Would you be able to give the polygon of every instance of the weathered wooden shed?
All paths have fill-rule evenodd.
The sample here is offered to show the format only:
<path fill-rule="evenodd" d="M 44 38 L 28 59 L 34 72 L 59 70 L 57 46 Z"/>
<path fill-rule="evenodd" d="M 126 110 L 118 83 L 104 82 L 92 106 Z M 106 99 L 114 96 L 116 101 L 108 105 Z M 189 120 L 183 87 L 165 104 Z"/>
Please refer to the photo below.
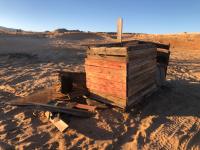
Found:
<path fill-rule="evenodd" d="M 101 101 L 114 105 L 118 106 L 124 109 L 128 108 L 134 104 L 140 101 L 146 96 L 154 92 L 158 88 L 156 81 L 157 75 L 156 75 L 158 60 L 158 55 L 157 48 L 165 49 L 169 49 L 169 45 L 166 45 L 157 43 L 134 40 L 135 41 L 129 41 L 117 43 L 113 43 L 93 45 L 89 45 L 87 52 L 87 57 L 85 60 L 86 82 L 88 90 L 90 91 L 91 96 Z"/>

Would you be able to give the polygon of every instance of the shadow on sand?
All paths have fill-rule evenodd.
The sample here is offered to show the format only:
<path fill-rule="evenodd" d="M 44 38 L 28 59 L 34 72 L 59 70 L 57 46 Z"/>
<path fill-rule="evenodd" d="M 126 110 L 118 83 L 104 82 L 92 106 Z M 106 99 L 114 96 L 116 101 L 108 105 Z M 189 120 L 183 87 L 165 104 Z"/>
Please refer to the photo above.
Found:
<path fill-rule="evenodd" d="M 168 82 L 166 86 L 161 87 L 158 91 L 149 97 L 145 99 L 142 103 L 136 106 L 135 111 L 129 112 L 133 117 L 139 113 L 140 115 L 140 119 L 133 128 L 129 128 L 129 129 L 125 134 L 121 136 L 119 141 L 114 144 L 116 148 L 121 146 L 129 142 L 133 142 L 133 138 L 137 140 L 138 149 L 142 149 L 145 144 L 150 142 L 150 135 L 160 127 L 167 124 L 172 127 L 175 125 L 176 127 L 176 123 L 169 120 L 169 117 L 173 117 L 180 118 L 180 124 L 183 124 L 186 119 L 183 118 L 190 118 L 188 117 L 199 118 L 200 116 L 200 110 L 199 112 L 200 104 L 200 82 L 193 82 L 185 80 L 173 80 Z M 185 137 L 181 140 L 190 140 L 187 144 L 187 148 L 191 148 L 194 144 L 200 143 L 200 139 L 197 140 L 197 137 L 200 135 L 198 130 L 194 132 L 192 128 L 195 128 L 195 125 L 192 125 L 191 131 L 191 135 L 195 133 L 194 137 Z M 146 136 L 145 138 L 140 136 L 136 137 L 138 131 L 141 125 L 141 120 L 150 118 L 154 116 L 152 121 L 146 130 L 144 126 L 144 131 L 140 132 L 145 132 Z M 179 122 L 177 128 L 172 135 L 179 131 Z M 169 131 L 164 131 L 167 132 Z"/>
<path fill-rule="evenodd" d="M 162 87 L 159 91 L 155 93 L 151 96 L 145 99 L 144 107 L 142 109 L 142 117 L 147 115 L 172 116 L 189 116 L 200 117 L 199 111 L 200 105 L 200 82 L 193 82 L 185 80 L 172 80 L 167 83 L 167 85 Z"/>

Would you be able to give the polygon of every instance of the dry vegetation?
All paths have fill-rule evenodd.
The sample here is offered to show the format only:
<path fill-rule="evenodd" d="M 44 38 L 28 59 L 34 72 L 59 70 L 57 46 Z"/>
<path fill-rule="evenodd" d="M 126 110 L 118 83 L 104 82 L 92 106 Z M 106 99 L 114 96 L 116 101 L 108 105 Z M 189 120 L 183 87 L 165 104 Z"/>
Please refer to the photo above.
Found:
<path fill-rule="evenodd" d="M 16 34 L 8 35 L 4 33 L 0 34 L 0 147 L 5 149 L 18 148 L 31 149 L 35 148 L 42 149 L 96 149 L 132 149 L 136 148 L 141 149 L 200 149 L 200 118 L 199 114 L 200 102 L 200 86 L 199 82 L 200 78 L 200 43 L 200 34 L 155 35 L 131 34 L 124 35 L 126 39 L 142 39 L 162 42 L 171 44 L 171 56 L 166 85 L 155 94 L 145 100 L 146 102 L 137 109 L 129 113 L 122 113 L 117 109 L 98 111 L 97 115 L 93 118 L 83 119 L 71 117 L 70 127 L 63 135 L 39 113 L 39 117 L 32 115 L 32 110 L 24 108 L 15 107 L 5 104 L 7 102 L 17 97 L 22 97 L 30 94 L 42 88 L 50 86 L 58 81 L 57 71 L 63 70 L 82 71 L 84 70 L 85 47 L 81 44 L 93 43 L 107 41 L 113 41 L 110 35 L 99 33 L 79 33 L 68 33 L 62 34 L 58 33 L 54 33 L 18 35 Z"/>

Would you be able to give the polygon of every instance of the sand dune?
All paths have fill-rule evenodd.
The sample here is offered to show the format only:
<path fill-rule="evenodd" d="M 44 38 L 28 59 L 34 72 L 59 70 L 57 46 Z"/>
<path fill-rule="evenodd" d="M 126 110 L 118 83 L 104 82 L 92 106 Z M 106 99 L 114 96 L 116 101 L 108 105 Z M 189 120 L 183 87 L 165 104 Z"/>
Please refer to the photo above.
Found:
<path fill-rule="evenodd" d="M 191 149 L 200 149 L 200 118 L 199 114 L 200 102 L 200 86 L 199 82 L 200 78 L 200 55 L 198 45 L 199 37 L 193 37 L 194 46 L 183 36 L 183 40 L 176 37 L 162 36 L 162 42 L 172 42 L 171 58 L 168 73 L 166 85 L 155 94 L 145 100 L 145 103 L 135 108 L 129 113 L 124 113 L 117 109 L 99 111 L 94 118 L 83 119 L 72 117 L 70 119 L 69 128 L 63 135 L 39 112 L 34 116 L 32 110 L 24 108 L 10 106 L 4 103 L 18 97 L 26 96 L 38 90 L 58 83 L 57 71 L 63 70 L 80 71 L 84 71 L 84 60 L 86 47 L 80 45 L 84 44 L 113 40 L 110 38 L 100 34 L 95 34 L 79 33 L 75 35 L 66 35 L 51 37 L 26 37 L 14 35 L 1 35 L 0 38 L 0 142 L 0 147 L 4 149 L 18 148 L 27 149 L 96 149 Z M 140 39 L 150 39 L 150 37 L 143 35 Z M 160 41 L 153 36 L 151 38 L 155 41 Z M 126 37 L 132 39 L 137 37 Z"/>

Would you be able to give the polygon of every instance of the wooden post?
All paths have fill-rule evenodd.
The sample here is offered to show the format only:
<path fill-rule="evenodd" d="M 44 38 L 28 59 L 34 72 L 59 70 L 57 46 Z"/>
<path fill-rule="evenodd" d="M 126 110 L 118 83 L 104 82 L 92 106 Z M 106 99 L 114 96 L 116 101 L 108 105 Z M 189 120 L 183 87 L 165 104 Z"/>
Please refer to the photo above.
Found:
<path fill-rule="evenodd" d="M 123 22 L 122 18 L 118 18 L 117 25 L 117 40 L 120 42 L 122 42 L 122 34 Z"/>

